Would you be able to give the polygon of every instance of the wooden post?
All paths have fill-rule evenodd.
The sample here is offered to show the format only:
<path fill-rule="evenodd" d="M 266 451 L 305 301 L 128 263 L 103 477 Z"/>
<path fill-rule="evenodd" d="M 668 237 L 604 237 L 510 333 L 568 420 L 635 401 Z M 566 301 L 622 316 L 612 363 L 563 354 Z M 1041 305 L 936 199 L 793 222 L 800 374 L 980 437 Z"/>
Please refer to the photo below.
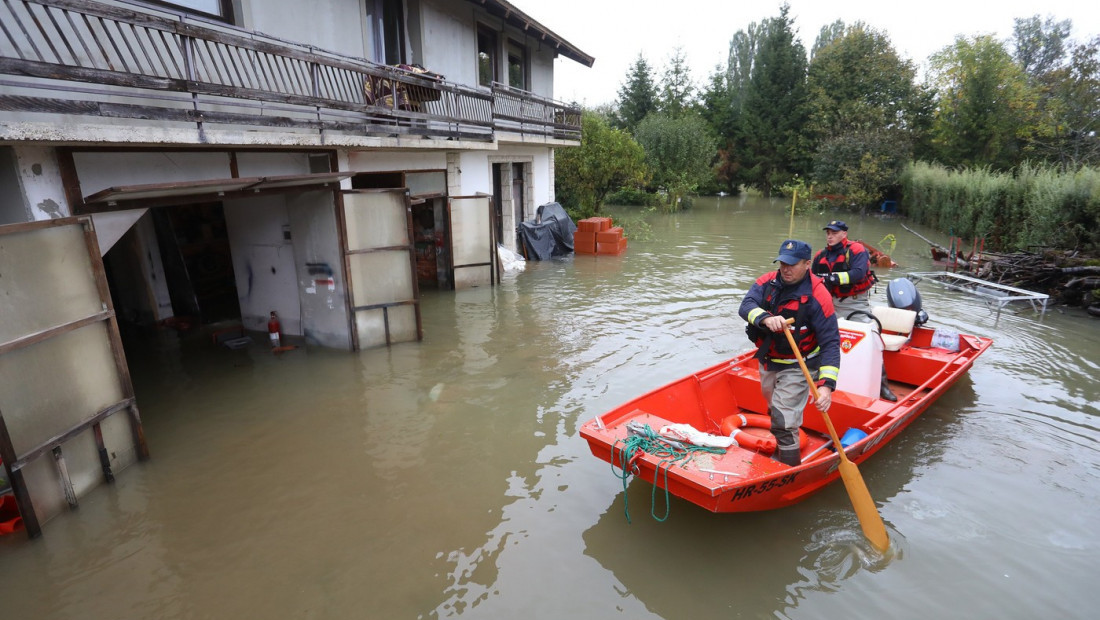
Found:
<path fill-rule="evenodd" d="M 29 538 L 35 538 L 41 535 L 41 527 L 36 515 L 14 448 L 5 422 L 2 413 L 0 413 L 0 458 L 3 462 L 25 528 Z"/>

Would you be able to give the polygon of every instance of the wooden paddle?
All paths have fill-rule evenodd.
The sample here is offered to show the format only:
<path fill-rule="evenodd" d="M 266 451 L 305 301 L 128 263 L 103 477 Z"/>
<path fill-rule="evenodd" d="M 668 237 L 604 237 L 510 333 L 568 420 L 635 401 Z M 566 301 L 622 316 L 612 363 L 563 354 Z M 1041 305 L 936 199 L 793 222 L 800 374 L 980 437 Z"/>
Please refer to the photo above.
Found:
<path fill-rule="evenodd" d="M 839 471 L 865 536 L 868 540 L 881 554 L 889 548 L 889 537 L 875 504 L 856 465 L 848 459 L 827 412 L 821 411 L 830 436 L 840 458 Z M 819 397 L 816 386 L 789 328 L 794 319 L 788 319 L 783 331 L 807 381 L 815 403 Z"/>

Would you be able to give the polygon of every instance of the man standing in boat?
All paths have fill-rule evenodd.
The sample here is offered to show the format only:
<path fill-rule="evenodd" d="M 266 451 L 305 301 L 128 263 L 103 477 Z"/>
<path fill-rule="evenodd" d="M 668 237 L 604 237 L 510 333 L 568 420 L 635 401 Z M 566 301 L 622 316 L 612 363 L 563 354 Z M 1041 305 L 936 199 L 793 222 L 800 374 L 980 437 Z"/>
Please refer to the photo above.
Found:
<path fill-rule="evenodd" d="M 862 243 L 848 240 L 848 226 L 844 221 L 834 220 L 824 227 L 827 246 L 814 257 L 811 271 L 822 278 L 833 299 L 837 316 L 863 322 L 871 322 L 870 289 L 878 280 L 870 267 L 870 253 Z M 890 390 L 883 365 L 881 376 L 880 398 L 893 402 L 897 400 L 896 395 Z"/>
<path fill-rule="evenodd" d="M 749 323 L 745 331 L 758 347 L 762 393 L 769 406 L 771 429 L 777 440 L 776 460 L 791 466 L 800 464 L 799 433 L 809 389 L 795 356 L 782 332 L 787 319 L 793 318 L 792 333 L 800 351 L 812 373 L 821 385 L 816 406 L 823 411 L 828 411 L 839 372 L 840 354 L 838 325 L 831 296 L 820 279 L 810 275 L 811 249 L 807 243 L 793 239 L 782 242 L 775 261 L 780 263 L 779 270 L 762 275 L 752 286 L 740 305 L 739 315 Z"/>

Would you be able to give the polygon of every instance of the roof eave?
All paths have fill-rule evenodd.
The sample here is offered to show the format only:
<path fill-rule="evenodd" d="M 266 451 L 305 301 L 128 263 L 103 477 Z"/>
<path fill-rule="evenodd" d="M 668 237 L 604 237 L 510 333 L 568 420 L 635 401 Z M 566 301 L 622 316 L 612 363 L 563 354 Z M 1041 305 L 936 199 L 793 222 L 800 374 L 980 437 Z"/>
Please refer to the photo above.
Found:
<path fill-rule="evenodd" d="M 534 30 L 537 37 L 554 46 L 556 53 L 588 67 L 592 67 L 595 59 L 546 27 L 510 3 L 503 0 L 468 0 L 472 3 L 482 7 L 491 14 L 501 18 L 507 23 L 524 31 Z"/>

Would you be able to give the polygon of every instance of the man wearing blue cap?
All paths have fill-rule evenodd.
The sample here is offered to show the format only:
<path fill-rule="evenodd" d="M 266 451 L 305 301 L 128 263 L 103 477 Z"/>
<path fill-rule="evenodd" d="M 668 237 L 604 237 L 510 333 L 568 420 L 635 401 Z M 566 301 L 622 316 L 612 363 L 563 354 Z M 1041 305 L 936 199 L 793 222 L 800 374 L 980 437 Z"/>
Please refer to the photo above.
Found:
<path fill-rule="evenodd" d="M 756 280 L 740 305 L 739 315 L 748 322 L 747 333 L 757 346 L 762 391 L 772 420 L 771 429 L 777 440 L 776 460 L 795 467 L 801 463 L 798 432 L 809 393 L 809 388 L 787 340 L 782 334 L 787 318 L 795 319 L 791 329 L 796 343 L 808 367 L 821 385 L 816 406 L 823 411 L 828 410 L 839 372 L 840 354 L 838 327 L 831 296 L 820 279 L 810 276 L 811 247 L 804 242 L 791 239 L 783 242 L 774 261 L 780 263 L 779 270 L 765 274 Z"/>
<path fill-rule="evenodd" d="M 811 271 L 822 278 L 833 299 L 837 315 L 842 318 L 871 323 L 872 318 L 869 300 L 871 287 L 878 281 L 870 266 L 870 254 L 862 243 L 848 240 L 848 225 L 842 220 L 832 220 L 824 228 L 827 246 L 814 257 Z M 880 397 L 893 403 L 897 398 L 888 385 L 884 365 L 881 374 Z"/>

